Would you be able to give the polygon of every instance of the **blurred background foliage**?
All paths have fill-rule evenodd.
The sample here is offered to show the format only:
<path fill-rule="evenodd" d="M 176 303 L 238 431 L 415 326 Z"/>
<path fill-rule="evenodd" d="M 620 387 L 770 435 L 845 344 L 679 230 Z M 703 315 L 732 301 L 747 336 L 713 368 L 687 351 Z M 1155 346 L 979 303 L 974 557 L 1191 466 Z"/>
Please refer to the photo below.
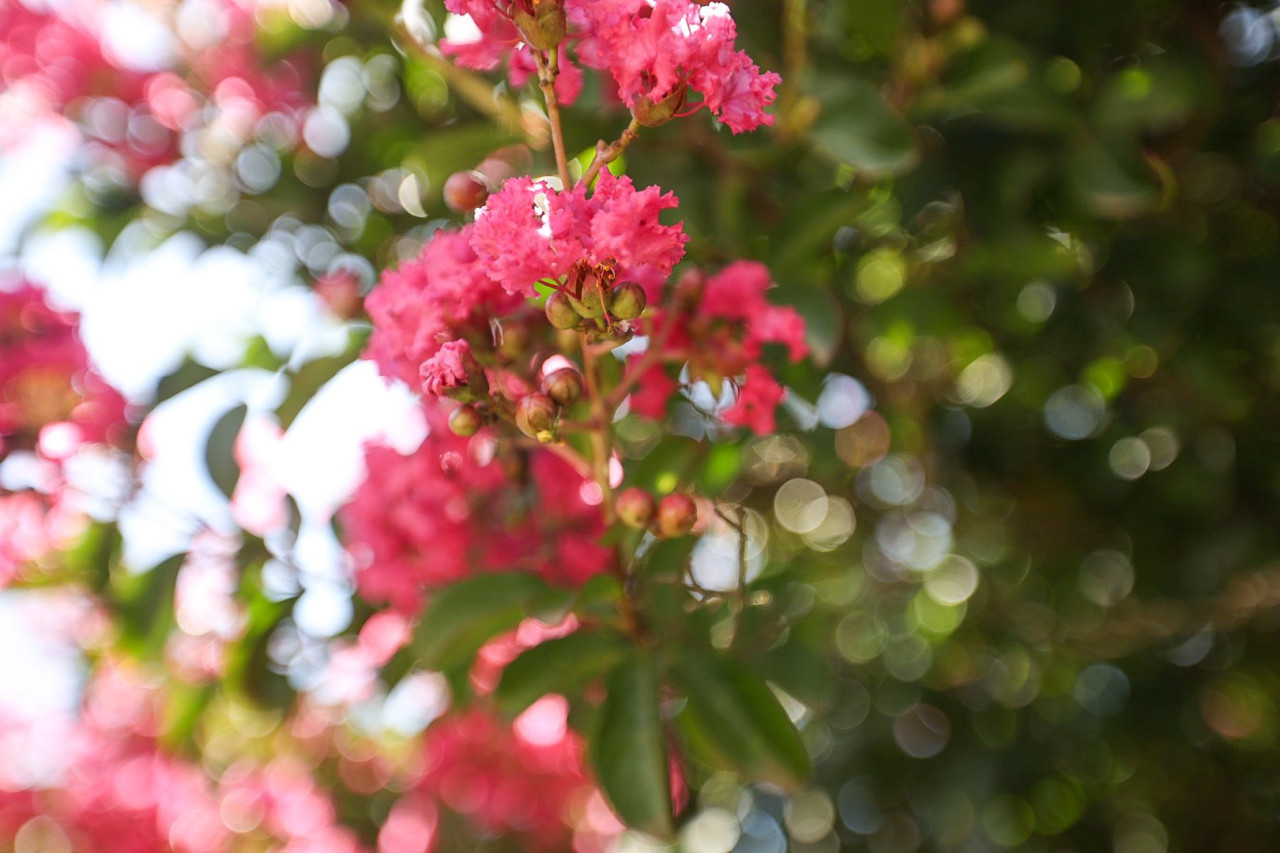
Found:
<path fill-rule="evenodd" d="M 728 509 L 690 554 L 712 640 L 786 692 L 818 768 L 812 786 L 790 796 L 688 763 L 692 800 L 681 829 L 686 849 L 743 851 L 1264 850 L 1280 845 L 1278 759 L 1280 552 L 1280 258 L 1276 215 L 1280 177 L 1279 83 L 1269 10 L 1198 1 L 741 0 L 733 6 L 747 51 L 783 76 L 774 129 L 734 138 L 702 116 L 643 133 L 625 155 L 625 172 L 678 194 L 692 261 L 709 268 L 743 256 L 766 262 L 779 285 L 770 295 L 805 314 L 815 357 L 797 365 L 770 354 L 792 391 L 777 436 L 705 440 L 705 418 L 688 405 L 670 438 L 634 418 L 619 427 L 636 483 L 696 482 Z M 405 35 L 439 30 L 442 4 L 399 22 L 394 3 L 352 2 L 338 25 L 310 30 L 283 16 L 260 33 L 265 55 L 307 51 L 320 70 L 320 100 L 339 116 L 307 146 L 241 155 L 186 195 L 159 181 L 141 188 L 85 171 L 76 203 L 45 225 L 89 224 L 109 243 L 140 220 L 156 242 L 183 228 L 242 249 L 284 245 L 311 281 L 346 268 L 368 289 L 379 271 L 413 255 L 432 230 L 457 221 L 440 200 L 444 179 L 504 147 L 515 171 L 551 172 L 546 135 L 528 95 L 452 67 Z M 173 689 L 167 741 L 208 754 L 225 730 L 273 732 L 249 706 L 288 707 L 300 686 L 273 640 L 293 601 L 263 592 L 263 567 L 275 550 L 249 536 L 237 556 L 250 617 L 223 685 Z M 103 573 L 120 541 L 102 524 L 63 567 L 95 577 L 124 626 L 121 641 L 137 655 L 157 657 L 170 634 L 176 558 L 139 577 Z M 279 411 L 283 426 L 361 347 L 358 319 L 345 353 L 289 364 L 263 342 L 246 351 L 243 364 L 283 371 L 292 388 Z M 571 151 L 586 151 L 621 130 L 621 116 L 588 94 L 564 118 Z M 337 771 L 332 776 L 342 818 L 371 838 L 389 797 Z M 229 495 L 237 481 L 229 447 L 242 413 L 231 412 L 210 435 L 210 476 Z M 191 361 L 161 384 L 159 400 L 207 380 L 215 371 Z M 394 682 L 414 665 L 398 658 L 383 676 Z M 680 625 L 687 601 L 651 602 L 667 609 Z M 738 548 L 746 548 L 746 585 L 737 586 Z M 370 611 L 358 603 L 352 633 Z"/>

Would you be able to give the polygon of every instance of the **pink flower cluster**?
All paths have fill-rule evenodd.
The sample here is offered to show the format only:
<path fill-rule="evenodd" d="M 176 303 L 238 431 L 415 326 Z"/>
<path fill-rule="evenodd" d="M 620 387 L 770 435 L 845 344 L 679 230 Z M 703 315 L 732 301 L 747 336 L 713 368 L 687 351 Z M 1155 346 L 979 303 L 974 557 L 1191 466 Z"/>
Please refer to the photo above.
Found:
<path fill-rule="evenodd" d="M 601 175 L 591 195 L 582 184 L 562 193 L 528 177 L 511 179 L 478 211 L 470 244 L 489 272 L 510 294 L 533 295 L 533 283 L 545 278 L 558 279 L 580 261 L 592 267 L 613 261 L 619 278 L 665 277 L 682 258 L 687 240 L 681 224 L 661 225 L 660 212 L 677 206 L 676 197 L 653 186 L 638 191 L 628 177 L 615 177 L 606 171 Z"/>
<path fill-rule="evenodd" d="M 422 748 L 424 765 L 411 793 L 399 802 L 379 839 L 381 846 L 415 815 L 417 825 L 429 827 L 433 835 L 440 808 L 462 816 L 482 835 L 500 835 L 518 843 L 519 849 L 533 851 L 569 851 L 597 853 L 622 829 L 585 770 L 583 741 L 567 726 L 567 702 L 557 695 L 540 699 L 512 723 L 502 721 L 495 713 L 479 708 L 451 712 L 427 729 Z"/>
<path fill-rule="evenodd" d="M 387 447 L 373 445 L 366 450 L 367 477 L 341 513 L 347 545 L 357 562 L 357 581 L 361 594 L 372 601 L 387 601 L 405 613 L 418 609 L 423 591 L 482 572 L 525 568 L 558 586 L 576 586 L 611 566 L 612 552 L 597 543 L 604 530 L 597 504 L 601 498 L 579 472 L 547 450 L 492 457 L 491 440 L 482 435 L 468 441 L 454 436 L 437 420 L 436 427 L 414 454 L 406 457 Z"/>
<path fill-rule="evenodd" d="M 703 98 L 690 109 L 705 107 L 736 134 L 774 122 L 765 109 L 774 101 L 778 74 L 761 72 L 746 53 L 735 49 L 737 30 L 727 4 L 716 2 L 701 4 L 692 0 L 562 0 L 569 33 L 559 49 L 562 69 L 556 92 L 563 102 L 572 103 L 581 88 L 581 73 L 572 61 L 609 73 L 625 106 L 641 112 L 665 101 L 677 109 L 683 107 L 689 90 Z M 530 12 L 539 5 L 553 5 L 561 0 L 515 0 L 515 4 L 486 0 L 446 0 L 447 9 L 471 23 L 470 31 L 455 25 L 455 33 L 441 41 L 441 49 L 466 67 L 489 70 L 508 60 L 512 85 L 523 85 L 534 69 L 530 49 L 507 9 L 518 7 Z"/>
<path fill-rule="evenodd" d="M 631 356 L 629 372 L 644 371 L 636 377 L 638 390 L 631 398 L 633 412 L 660 419 L 665 413 L 667 402 L 678 385 L 659 364 L 688 365 L 690 379 L 733 380 L 737 391 L 735 403 L 720 415 L 727 422 L 747 427 L 759 434 L 771 433 L 775 426 L 775 410 L 786 394 L 772 374 L 759 363 L 766 343 L 784 345 L 791 360 L 803 358 L 808 352 L 803 318 L 793 308 L 774 306 L 764 295 L 773 284 L 768 269 L 758 262 L 737 261 L 709 278 L 693 272 L 677 284 L 676 307 L 656 309 L 646 328 L 659 341 L 653 354 Z"/>
<path fill-rule="evenodd" d="M 74 719 L 0 723 L 0 846 L 9 846 L 25 826 L 27 838 L 47 838 L 50 849 L 109 850 L 121 853 L 226 853 L 247 849 L 272 849 L 294 853 L 357 853 L 362 849 L 353 833 L 337 825 L 334 807 L 301 762 L 281 757 L 264 766 L 238 761 L 212 780 L 201 767 L 166 753 L 155 738 L 159 694 L 132 673 L 108 664 L 91 685 L 81 717 Z"/>
<path fill-rule="evenodd" d="M 86 445 L 96 443 L 123 443 L 127 430 L 124 399 L 95 371 L 78 336 L 78 316 L 50 307 L 41 288 L 25 282 L 7 290 L 0 281 L 0 460 L 18 450 L 34 452 L 40 473 L 40 491 L 28 490 L 10 494 L 0 488 L 0 587 L 6 584 L 47 552 L 67 544 L 83 529 L 84 517 L 64 499 L 66 487 L 62 463 Z"/>
<path fill-rule="evenodd" d="M 488 268 L 475 252 L 471 244 L 472 226 L 456 231 L 439 231 L 428 241 L 417 258 L 396 270 L 384 272 L 365 304 L 374 327 L 364 356 L 375 361 L 383 374 L 415 385 L 420 380 L 420 365 L 437 354 L 446 342 L 470 336 L 489 336 L 488 320 L 514 312 L 523 302 L 523 296 L 512 293 L 489 275 Z"/>
<path fill-rule="evenodd" d="M 81 442 L 112 442 L 122 439 L 125 402 L 94 370 L 78 334 L 78 318 L 74 315 L 51 308 L 42 289 L 26 282 L 11 290 L 0 289 L 0 457 L 15 447 L 33 447 L 43 427 L 57 423 L 69 423 Z"/>

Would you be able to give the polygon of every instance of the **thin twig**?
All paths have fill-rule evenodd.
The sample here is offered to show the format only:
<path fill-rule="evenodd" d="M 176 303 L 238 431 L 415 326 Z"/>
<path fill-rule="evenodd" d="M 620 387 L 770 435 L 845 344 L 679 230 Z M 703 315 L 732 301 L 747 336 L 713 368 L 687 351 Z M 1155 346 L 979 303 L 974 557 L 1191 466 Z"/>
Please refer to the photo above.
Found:
<path fill-rule="evenodd" d="M 559 72 L 558 50 L 549 51 L 533 51 L 538 71 L 540 87 L 544 97 L 558 173 L 564 190 L 568 190 L 571 186 L 557 95 L 555 91 L 555 82 Z"/>
<path fill-rule="evenodd" d="M 663 358 L 663 349 L 674 330 L 680 315 L 679 311 L 672 308 L 666 312 L 663 324 L 654 335 L 650 337 L 648 347 L 633 368 L 625 372 L 623 378 L 613 390 L 607 401 L 609 411 L 616 411 L 633 387 L 637 384 L 648 369 Z"/>
<path fill-rule="evenodd" d="M 579 180 L 579 185 L 588 186 L 597 176 L 602 168 L 620 156 L 630 143 L 638 136 L 641 126 L 639 122 L 634 117 L 620 137 L 612 143 L 606 144 L 602 140 L 597 143 L 596 151 L 593 159 Z"/>

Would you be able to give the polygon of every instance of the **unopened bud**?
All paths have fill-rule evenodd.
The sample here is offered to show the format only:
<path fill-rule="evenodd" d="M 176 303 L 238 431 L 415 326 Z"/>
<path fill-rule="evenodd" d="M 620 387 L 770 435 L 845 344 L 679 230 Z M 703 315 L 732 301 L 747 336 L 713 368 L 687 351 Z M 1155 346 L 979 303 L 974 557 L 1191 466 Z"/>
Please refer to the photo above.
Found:
<path fill-rule="evenodd" d="M 561 43 L 566 33 L 566 19 L 562 0 L 516 0 L 512 10 L 512 19 L 530 45 L 541 50 L 553 50 Z"/>
<path fill-rule="evenodd" d="M 609 311 L 613 317 L 623 320 L 631 320 L 640 316 L 643 312 L 647 303 L 645 292 L 639 284 L 634 282 L 624 282 L 613 287 L 609 294 Z"/>
<path fill-rule="evenodd" d="M 688 534 L 692 529 L 697 519 L 697 504 L 686 494 L 671 494 L 662 498 L 657 507 L 655 523 L 655 534 L 663 538 L 673 538 Z"/>
<path fill-rule="evenodd" d="M 562 291 L 556 291 L 549 295 L 545 305 L 546 316 L 551 325 L 558 329 L 571 329 L 577 327 L 581 321 L 582 317 L 574 307 L 572 298 Z"/>
<path fill-rule="evenodd" d="M 446 205 L 456 212 L 471 212 L 483 205 L 488 197 L 488 188 L 482 176 L 473 171 L 460 171 L 452 174 L 447 178 L 443 188 L 443 197 Z"/>
<path fill-rule="evenodd" d="M 449 418 L 449 427 L 452 432 L 461 437 L 470 437 L 475 435 L 482 425 L 482 417 L 476 408 L 470 405 L 464 405 L 454 409 Z"/>
<path fill-rule="evenodd" d="M 645 490 L 637 487 L 633 487 L 620 492 L 615 499 L 615 511 L 620 521 L 625 525 L 634 529 L 643 529 L 648 526 L 654 515 L 656 506 L 655 501 L 651 494 Z"/>
<path fill-rule="evenodd" d="M 583 377 L 577 369 L 572 367 L 563 367 L 550 372 L 541 379 L 541 391 L 548 396 L 556 403 L 561 406 L 567 406 L 571 405 L 581 398 L 583 391 Z"/>
<path fill-rule="evenodd" d="M 541 441 L 550 440 L 542 438 L 542 433 L 550 434 L 556 418 L 557 408 L 553 400 L 545 394 L 537 393 L 524 396 L 517 403 L 515 413 L 515 421 L 518 428 L 527 436 L 537 438 Z"/>
<path fill-rule="evenodd" d="M 590 279 L 584 288 L 580 298 L 570 300 L 573 307 L 582 318 L 595 319 L 604 315 L 605 307 L 596 279 Z"/>
<path fill-rule="evenodd" d="M 663 98 L 656 102 L 643 95 L 638 98 L 632 108 L 632 114 L 640 124 L 649 127 L 657 127 L 668 122 L 685 105 L 687 96 L 687 85 L 682 82 Z"/>

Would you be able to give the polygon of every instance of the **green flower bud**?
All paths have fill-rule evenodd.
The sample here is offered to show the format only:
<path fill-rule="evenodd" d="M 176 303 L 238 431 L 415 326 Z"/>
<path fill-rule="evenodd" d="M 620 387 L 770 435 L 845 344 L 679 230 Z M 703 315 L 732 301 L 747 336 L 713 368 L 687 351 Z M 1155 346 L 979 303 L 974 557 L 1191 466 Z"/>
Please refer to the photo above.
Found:
<path fill-rule="evenodd" d="M 646 308 L 647 299 L 644 290 L 637 282 L 624 282 L 615 286 L 609 293 L 609 312 L 613 317 L 623 320 L 630 320 L 638 318 Z"/>
<path fill-rule="evenodd" d="M 541 441 L 549 441 L 557 413 L 557 408 L 553 400 L 545 394 L 535 393 L 521 398 L 516 405 L 515 420 L 517 427 L 527 436 L 537 438 Z M 544 432 L 549 437 L 543 439 Z"/>

